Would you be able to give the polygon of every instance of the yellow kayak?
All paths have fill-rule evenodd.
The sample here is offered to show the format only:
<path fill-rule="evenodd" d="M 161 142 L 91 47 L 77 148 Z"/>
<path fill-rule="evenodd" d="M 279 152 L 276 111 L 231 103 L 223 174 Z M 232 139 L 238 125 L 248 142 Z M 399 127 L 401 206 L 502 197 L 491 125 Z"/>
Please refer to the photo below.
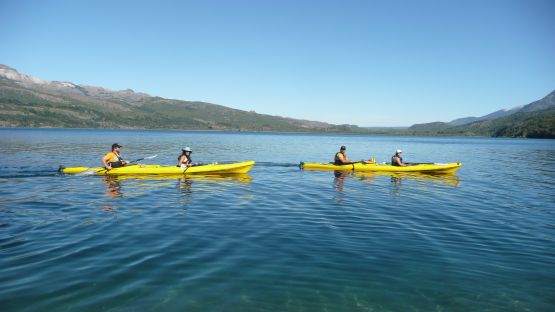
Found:
<path fill-rule="evenodd" d="M 185 169 L 175 166 L 149 165 L 132 165 L 116 168 L 109 170 L 99 167 L 76 167 L 60 168 L 61 173 L 69 174 L 88 173 L 100 175 L 155 175 L 210 174 L 242 174 L 246 173 L 254 166 L 255 162 L 253 161 L 246 161 L 244 162 L 240 162 L 228 164 L 210 164 L 193 166 Z"/>
<path fill-rule="evenodd" d="M 341 165 L 335 165 L 332 163 L 305 163 L 301 162 L 300 167 L 301 169 L 310 170 L 334 170 L 370 172 L 409 172 L 452 173 L 456 171 L 461 167 L 462 163 L 436 163 L 416 164 L 402 167 L 400 166 L 393 166 L 389 164 L 367 164 L 358 162 L 353 164 Z"/>

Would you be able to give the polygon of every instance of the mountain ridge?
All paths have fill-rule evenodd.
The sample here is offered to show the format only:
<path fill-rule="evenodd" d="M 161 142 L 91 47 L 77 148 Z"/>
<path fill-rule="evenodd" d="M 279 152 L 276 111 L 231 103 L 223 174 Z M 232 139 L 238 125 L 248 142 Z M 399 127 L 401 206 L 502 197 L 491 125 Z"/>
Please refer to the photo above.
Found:
<path fill-rule="evenodd" d="M 439 135 L 487 135 L 495 137 L 502 136 L 517 137 L 540 138 L 555 138 L 555 91 L 553 91 L 541 99 L 522 106 L 506 110 L 506 114 L 498 113 L 504 110 L 501 110 L 484 116 L 495 116 L 491 118 L 476 120 L 463 124 L 455 124 L 443 122 L 434 122 L 414 125 L 409 127 L 409 131 L 413 131 L 417 134 L 422 134 L 431 133 Z"/>
<path fill-rule="evenodd" d="M 0 127 L 101 127 L 122 128 L 214 130 L 291 131 L 319 131 L 344 132 L 363 131 L 356 126 L 338 125 L 315 121 L 248 112 L 215 104 L 197 101 L 187 101 L 172 99 L 167 99 L 128 89 L 116 91 L 100 87 L 77 84 L 65 81 L 48 81 L 21 73 L 5 64 L 0 67 Z"/>
<path fill-rule="evenodd" d="M 507 108 L 496 111 L 480 117 L 465 117 L 456 119 L 447 123 L 453 126 L 458 126 L 472 123 L 478 121 L 490 120 L 493 119 L 508 116 L 520 112 L 530 112 L 542 110 L 550 108 L 555 106 L 555 90 L 554 90 L 542 99 L 533 102 L 526 105 L 521 105 L 510 108 Z"/>
<path fill-rule="evenodd" d="M 498 118 L 510 115 L 515 113 L 519 111 L 525 105 L 520 105 L 515 107 L 506 109 L 502 109 L 488 114 L 480 117 L 465 117 L 456 119 L 449 122 L 447 123 L 454 126 L 457 126 L 467 124 L 478 121 L 487 120 Z"/>
<path fill-rule="evenodd" d="M 167 99 L 128 89 L 116 91 L 100 87 L 77 84 L 65 81 L 50 81 L 20 73 L 8 66 L 0 64 L 0 127 L 42 127 L 97 128 L 159 129 L 255 131 L 322 132 L 400 135 L 464 135 L 555 138 L 555 90 L 540 100 L 523 106 L 497 111 L 481 117 L 467 117 L 454 120 L 465 121 L 461 125 L 447 122 L 437 122 L 413 125 L 409 127 L 360 127 L 356 125 L 336 125 L 323 122 L 262 114 L 240 110 L 206 102 Z"/>

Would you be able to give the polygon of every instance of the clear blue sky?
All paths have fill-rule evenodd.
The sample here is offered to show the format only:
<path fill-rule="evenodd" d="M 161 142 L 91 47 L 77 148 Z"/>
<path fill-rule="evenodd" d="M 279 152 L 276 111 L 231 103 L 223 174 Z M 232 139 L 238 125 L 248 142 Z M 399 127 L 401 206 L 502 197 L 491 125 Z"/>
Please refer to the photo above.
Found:
<path fill-rule="evenodd" d="M 132 89 L 167 98 L 204 101 L 255 112 L 338 123 L 347 123 L 365 126 L 406 126 L 416 123 L 450 120 L 461 117 L 483 115 L 499 109 L 524 104 L 539 99 L 555 89 L 555 0 L 494 1 L 214 1 L 16 1 L 0 0 L 0 62 L 25 73 L 49 80 L 60 80 L 115 89 Z"/>

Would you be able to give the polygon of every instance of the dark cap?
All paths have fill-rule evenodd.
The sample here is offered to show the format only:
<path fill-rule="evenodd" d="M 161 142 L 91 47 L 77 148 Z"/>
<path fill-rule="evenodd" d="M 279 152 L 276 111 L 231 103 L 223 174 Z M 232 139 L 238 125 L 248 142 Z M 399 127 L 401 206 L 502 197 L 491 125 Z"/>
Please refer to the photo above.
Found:
<path fill-rule="evenodd" d="M 346 150 L 346 147 L 345 146 L 341 146 L 340 150 Z"/>
<path fill-rule="evenodd" d="M 112 150 L 117 147 L 124 147 L 118 144 L 119 143 L 115 143 L 113 144 L 112 145 Z"/>

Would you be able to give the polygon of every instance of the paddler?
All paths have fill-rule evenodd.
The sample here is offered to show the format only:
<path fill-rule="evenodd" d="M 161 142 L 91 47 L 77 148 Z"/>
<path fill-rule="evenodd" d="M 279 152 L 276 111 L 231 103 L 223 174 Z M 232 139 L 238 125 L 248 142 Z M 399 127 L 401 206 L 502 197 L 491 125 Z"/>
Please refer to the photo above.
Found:
<path fill-rule="evenodd" d="M 409 165 L 408 163 L 404 163 L 401 155 L 403 150 L 397 149 L 395 154 L 392 156 L 391 161 L 391 165 L 394 166 L 405 166 Z"/>
<path fill-rule="evenodd" d="M 339 152 L 335 154 L 334 160 L 334 164 L 337 165 L 353 164 L 353 161 L 349 160 L 346 154 L 346 148 L 345 146 L 341 146 Z"/>
<path fill-rule="evenodd" d="M 124 166 L 129 162 L 125 161 L 121 155 L 120 149 L 122 146 L 117 143 L 113 143 L 115 144 L 112 144 L 112 151 L 107 153 L 102 159 L 102 162 L 104 166 L 107 170 L 111 170 L 112 168 L 116 168 Z"/>
<path fill-rule="evenodd" d="M 177 166 L 182 168 L 184 169 L 188 167 L 192 166 L 192 161 L 191 157 L 192 151 L 189 147 L 186 147 L 182 149 L 182 153 L 178 156 L 178 164 Z"/>

